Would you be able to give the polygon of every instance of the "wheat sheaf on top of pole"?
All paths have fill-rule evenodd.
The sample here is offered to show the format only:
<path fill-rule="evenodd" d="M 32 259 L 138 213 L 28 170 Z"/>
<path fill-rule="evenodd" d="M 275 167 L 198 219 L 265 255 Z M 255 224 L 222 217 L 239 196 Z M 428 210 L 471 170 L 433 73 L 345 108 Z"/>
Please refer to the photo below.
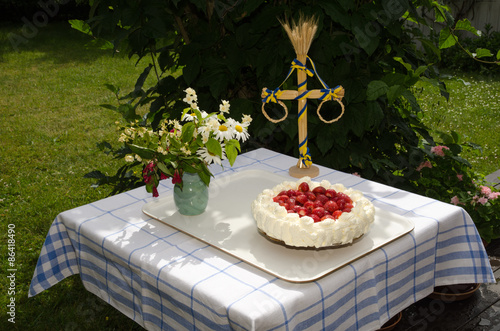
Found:
<path fill-rule="evenodd" d="M 345 92 L 342 86 L 337 86 L 334 88 L 329 88 L 323 80 L 319 77 L 312 59 L 307 55 L 318 28 L 318 20 L 314 17 L 305 18 L 302 14 L 297 22 L 293 21 L 290 23 L 286 20 L 280 22 L 288 36 L 296 53 L 296 58 L 292 61 L 290 69 L 287 76 L 283 82 L 278 88 L 271 90 L 267 88 L 263 88 L 261 96 L 262 98 L 262 111 L 265 117 L 274 124 L 285 120 L 288 115 L 288 110 L 285 104 L 281 100 L 298 100 L 298 125 L 299 147 L 299 159 L 296 166 L 290 168 L 290 175 L 300 178 L 304 176 L 316 177 L 319 173 L 319 169 L 312 165 L 312 160 L 307 143 L 307 99 L 317 99 L 321 101 L 317 109 L 317 113 L 320 119 L 325 123 L 332 123 L 339 120 L 343 115 L 345 110 L 342 100 Z M 325 101 L 335 100 L 341 105 L 341 113 L 338 117 L 328 121 L 323 118 L 320 113 L 320 110 Z M 276 120 L 271 118 L 265 111 L 265 105 L 270 102 L 279 103 L 283 108 L 286 114 L 281 118 Z M 291 75 L 295 69 L 297 72 L 297 90 L 280 90 L 281 87 Z M 315 74 L 324 89 L 307 90 L 307 76 L 313 77 Z M 307 68 L 307 62 L 311 63 L 311 68 Z"/>

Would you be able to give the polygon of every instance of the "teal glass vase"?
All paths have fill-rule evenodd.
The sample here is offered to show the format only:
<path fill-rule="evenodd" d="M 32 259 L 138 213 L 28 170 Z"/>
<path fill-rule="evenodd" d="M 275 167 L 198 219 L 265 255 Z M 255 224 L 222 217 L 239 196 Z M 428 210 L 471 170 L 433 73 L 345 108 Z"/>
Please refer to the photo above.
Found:
<path fill-rule="evenodd" d="M 182 178 L 183 186 L 182 191 L 178 183 L 174 187 L 174 191 L 173 195 L 175 204 L 180 214 L 190 216 L 198 215 L 203 213 L 207 207 L 209 195 L 208 188 L 201 179 L 197 173 L 184 172 Z"/>

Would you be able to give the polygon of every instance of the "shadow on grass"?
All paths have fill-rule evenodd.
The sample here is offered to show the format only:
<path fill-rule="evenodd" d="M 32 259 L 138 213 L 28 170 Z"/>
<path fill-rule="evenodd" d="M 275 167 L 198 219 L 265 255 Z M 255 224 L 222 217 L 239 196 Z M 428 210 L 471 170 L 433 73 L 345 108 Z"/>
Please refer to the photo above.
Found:
<path fill-rule="evenodd" d="M 29 29 L 21 23 L 16 24 L 2 25 L 0 28 L 0 62 L 4 62 L 3 57 L 13 53 L 32 52 L 36 52 L 44 54 L 38 58 L 41 61 L 45 61 L 57 64 L 63 64 L 75 62 L 89 63 L 95 61 L 101 57 L 127 57 L 126 52 L 113 54 L 113 50 L 103 50 L 92 47 L 84 46 L 91 41 L 91 38 L 78 31 L 74 30 L 68 22 L 58 22 L 50 23 L 43 27 L 33 29 Z"/>

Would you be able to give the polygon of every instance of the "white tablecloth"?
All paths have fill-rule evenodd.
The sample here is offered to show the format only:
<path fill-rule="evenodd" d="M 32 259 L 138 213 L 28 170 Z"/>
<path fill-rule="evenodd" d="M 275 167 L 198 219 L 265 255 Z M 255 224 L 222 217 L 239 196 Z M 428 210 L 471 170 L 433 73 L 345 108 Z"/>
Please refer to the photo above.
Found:
<path fill-rule="evenodd" d="M 476 229 L 468 214 L 461 208 L 320 166 L 320 175 L 313 180 L 327 180 L 360 190 L 378 207 L 406 217 L 416 224 L 414 230 L 404 236 L 316 281 L 298 284 L 281 280 L 243 262 L 143 214 L 140 207 L 153 199 L 143 187 L 64 212 L 57 216 L 50 229 L 40 255 L 31 284 L 29 296 L 33 296 L 49 288 L 70 275 L 79 273 L 85 288 L 101 298 L 147 329 L 256 330 L 316 330 L 326 328 L 344 330 L 375 330 L 400 311 L 431 293 L 434 286 L 462 283 L 486 283 L 495 282 L 488 258 Z M 296 159 L 264 149 L 259 149 L 239 156 L 233 167 L 225 166 L 225 171 L 234 172 L 250 169 L 260 169 L 287 176 L 289 167 L 296 164 Z M 172 194 L 172 185 L 168 179 L 160 184 L 160 196 Z M 216 176 L 224 171 L 219 168 L 212 168 Z"/>

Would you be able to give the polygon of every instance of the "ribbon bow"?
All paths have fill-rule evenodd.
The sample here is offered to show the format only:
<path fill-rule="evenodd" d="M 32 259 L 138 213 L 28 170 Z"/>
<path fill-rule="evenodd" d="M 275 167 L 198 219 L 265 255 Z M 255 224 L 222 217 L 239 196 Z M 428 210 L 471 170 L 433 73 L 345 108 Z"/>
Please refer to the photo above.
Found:
<path fill-rule="evenodd" d="M 277 103 L 279 98 L 283 92 L 279 87 L 274 90 L 275 91 L 266 88 L 265 91 L 266 95 L 265 96 L 262 100 L 266 103 L 272 102 Z"/>
<path fill-rule="evenodd" d="M 337 100 L 341 98 L 339 95 L 340 94 L 343 92 L 343 88 L 341 86 L 337 86 L 334 88 L 327 88 L 319 90 L 324 94 L 322 94 L 319 99 L 322 100 Z"/>

